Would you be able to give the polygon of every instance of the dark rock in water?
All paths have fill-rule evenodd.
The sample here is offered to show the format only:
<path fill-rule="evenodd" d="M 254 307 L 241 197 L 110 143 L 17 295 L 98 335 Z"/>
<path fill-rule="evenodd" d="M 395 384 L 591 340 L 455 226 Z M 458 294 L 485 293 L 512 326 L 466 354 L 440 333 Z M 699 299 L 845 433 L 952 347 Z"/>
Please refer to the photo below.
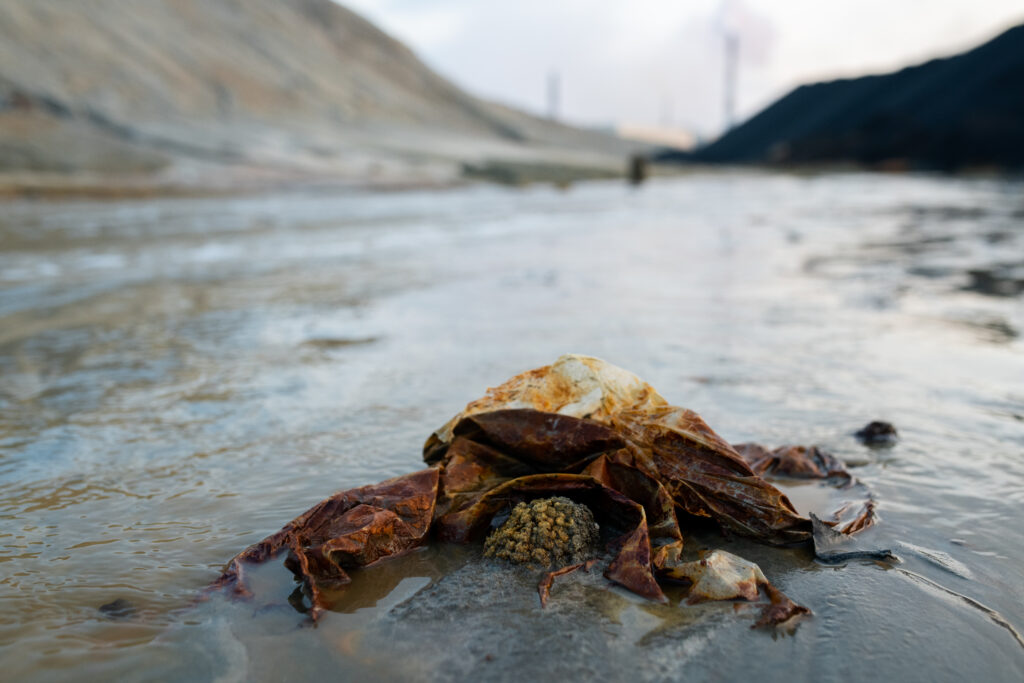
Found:
<path fill-rule="evenodd" d="M 98 608 L 100 612 L 109 618 L 114 619 L 123 619 L 133 617 L 136 611 L 134 604 L 130 601 L 122 598 L 119 598 L 111 602 L 102 605 Z"/>
<path fill-rule="evenodd" d="M 820 520 L 814 513 L 809 513 L 812 524 L 812 533 L 815 555 L 819 560 L 829 563 L 838 563 L 853 559 L 870 559 L 894 561 L 899 561 L 898 557 L 889 549 L 869 548 L 860 543 L 852 536 L 837 531 Z"/>
<path fill-rule="evenodd" d="M 853 434 L 854 436 L 863 443 L 870 446 L 888 446 L 894 444 L 898 439 L 898 434 L 896 428 L 890 423 L 882 421 L 873 421 Z"/>

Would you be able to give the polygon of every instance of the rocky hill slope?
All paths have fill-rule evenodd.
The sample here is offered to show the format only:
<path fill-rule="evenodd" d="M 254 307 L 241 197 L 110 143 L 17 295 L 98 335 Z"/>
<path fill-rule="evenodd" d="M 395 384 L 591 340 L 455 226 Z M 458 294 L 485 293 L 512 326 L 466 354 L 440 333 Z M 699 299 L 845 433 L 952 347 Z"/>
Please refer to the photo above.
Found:
<path fill-rule="evenodd" d="M 233 178 L 259 175 L 316 176 L 400 182 L 450 178 L 467 168 L 484 169 L 494 165 L 577 169 L 580 173 L 618 171 L 627 147 L 615 138 L 567 127 L 480 100 L 464 92 L 423 64 L 410 50 L 357 15 L 327 0 L 40 0 L 6 0 L 0 4 L 0 172 L 103 175 L 146 172 L 188 183 L 224 173 Z"/>

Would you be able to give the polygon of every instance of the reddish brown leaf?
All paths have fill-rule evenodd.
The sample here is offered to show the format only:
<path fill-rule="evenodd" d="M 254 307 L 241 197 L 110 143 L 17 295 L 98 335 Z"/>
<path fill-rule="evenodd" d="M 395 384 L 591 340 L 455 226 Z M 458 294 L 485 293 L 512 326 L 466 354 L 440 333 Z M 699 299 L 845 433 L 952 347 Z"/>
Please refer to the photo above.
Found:
<path fill-rule="evenodd" d="M 321 502 L 285 526 L 282 530 L 251 546 L 231 560 L 212 588 L 228 588 L 241 595 L 249 594 L 244 579 L 243 564 L 266 561 L 284 550 L 290 551 L 287 566 L 307 584 L 313 605 L 313 619 L 324 607 L 320 591 L 321 587 L 344 585 L 349 579 L 343 568 L 365 566 L 383 558 L 407 551 L 421 544 L 430 528 L 436 499 L 439 473 L 435 467 L 376 484 L 341 492 Z"/>
<path fill-rule="evenodd" d="M 767 543 L 784 544 L 808 541 L 810 537 L 810 521 L 798 515 L 786 495 L 755 474 L 739 454 L 712 431 L 694 411 L 669 406 L 648 411 L 623 411 L 612 418 L 613 426 L 626 438 L 633 453 L 635 465 L 664 486 L 678 505 L 691 515 L 712 518 L 725 528 Z"/>
<path fill-rule="evenodd" d="M 507 409 L 469 416 L 457 423 L 453 430 L 453 435 L 491 446 L 502 453 L 535 466 L 541 471 L 549 472 L 567 471 L 601 453 L 623 447 L 623 441 L 613 430 L 596 422 L 530 409 Z"/>
<path fill-rule="evenodd" d="M 734 448 L 758 475 L 778 475 L 796 478 L 834 478 L 848 481 L 853 478 L 840 460 L 815 446 L 799 446 L 795 445 L 783 446 L 770 451 L 758 443 L 734 444 Z"/>
<path fill-rule="evenodd" d="M 659 482 L 632 465 L 632 453 L 625 448 L 610 454 L 599 456 L 582 473 L 592 476 L 606 486 L 639 503 L 644 507 L 653 554 L 652 563 L 656 569 L 677 560 L 683 546 L 683 539 L 675 512 L 675 504 L 666 490 Z"/>

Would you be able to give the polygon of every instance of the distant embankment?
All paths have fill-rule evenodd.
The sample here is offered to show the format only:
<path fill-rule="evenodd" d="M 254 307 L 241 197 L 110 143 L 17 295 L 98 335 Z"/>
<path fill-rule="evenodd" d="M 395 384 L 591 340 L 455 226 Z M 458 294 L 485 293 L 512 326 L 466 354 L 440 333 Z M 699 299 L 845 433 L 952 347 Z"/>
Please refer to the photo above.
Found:
<path fill-rule="evenodd" d="M 1006 31 L 995 39 L 964 54 L 931 61 L 893 73 L 805 85 L 798 88 L 713 143 L 690 155 L 666 154 L 663 159 L 716 163 L 821 164 L 853 164 L 882 167 L 954 170 L 970 168 L 1024 169 L 1024 25 Z"/>
<path fill-rule="evenodd" d="M 329 0 L 4 0 L 0 5 L 0 176 L 34 175 L 69 176 L 158 175 L 169 182 L 198 184 L 260 177 L 335 178 L 388 183 L 445 181 L 462 175 L 465 168 L 557 169 L 570 177 L 622 173 L 630 146 L 612 136 L 571 128 L 473 97 L 430 69 L 407 48 L 359 16 Z"/>

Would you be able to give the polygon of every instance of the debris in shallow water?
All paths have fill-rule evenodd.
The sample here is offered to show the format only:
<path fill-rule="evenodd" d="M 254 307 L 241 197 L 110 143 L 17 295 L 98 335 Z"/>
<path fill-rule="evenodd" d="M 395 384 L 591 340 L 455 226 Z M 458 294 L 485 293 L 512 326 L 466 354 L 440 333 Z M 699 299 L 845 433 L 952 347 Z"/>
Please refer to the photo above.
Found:
<path fill-rule="evenodd" d="M 857 439 L 866 445 L 873 446 L 889 446 L 895 444 L 898 439 L 898 434 L 896 429 L 892 424 L 882 421 L 872 421 L 864 427 L 857 431 L 854 435 Z"/>
<path fill-rule="evenodd" d="M 876 522 L 875 502 L 866 486 L 850 474 L 842 461 L 816 446 L 805 446 L 789 445 L 770 450 L 756 443 L 734 444 L 735 449 L 759 476 L 801 479 L 826 479 L 834 486 L 862 496 L 859 500 L 848 501 L 831 515 L 838 530 L 844 534 L 854 534 L 871 526 Z"/>
<path fill-rule="evenodd" d="M 245 564 L 263 562 L 288 551 L 286 566 L 304 582 L 312 603 L 311 618 L 315 620 L 326 606 L 320 589 L 338 587 L 351 582 L 343 567 L 359 567 L 411 550 L 423 542 L 430 527 L 437 495 L 438 471 L 431 468 L 373 485 L 340 492 L 314 506 L 274 534 L 248 548 L 231 560 L 220 577 L 211 585 L 211 589 L 227 588 L 241 597 L 250 595 L 244 572 Z"/>
<path fill-rule="evenodd" d="M 813 512 L 809 514 L 813 527 L 813 539 L 815 554 L 818 559 L 828 563 L 837 563 L 852 559 L 862 558 L 891 561 L 899 561 L 898 557 L 889 549 L 869 548 L 859 543 L 851 536 L 834 529 L 818 518 Z"/>
<path fill-rule="evenodd" d="M 287 551 L 286 565 L 301 580 L 312 605 L 310 616 L 314 621 L 327 605 L 323 590 L 349 584 L 346 568 L 363 567 L 414 548 L 431 535 L 439 541 L 461 543 L 482 542 L 498 512 L 540 498 L 556 496 L 587 506 L 598 524 L 621 535 L 608 545 L 613 557 L 603 576 L 640 596 L 663 603 L 669 601 L 655 578 L 677 569 L 683 544 L 679 515 L 710 519 L 725 529 L 768 544 L 785 545 L 811 541 L 812 521 L 799 515 L 787 496 L 760 476 L 693 411 L 669 405 L 652 387 L 630 373 L 592 357 L 567 355 L 550 365 L 515 376 L 466 408 L 428 438 L 422 455 L 430 468 L 376 485 L 341 492 L 308 510 L 278 532 L 236 556 L 211 588 L 227 588 L 240 595 L 249 595 L 244 574 L 245 562 L 262 562 Z M 493 557 L 504 544 L 506 557 L 552 565 L 571 559 L 544 545 L 519 548 L 513 531 L 490 542 Z M 766 583 L 761 584 L 772 600 L 771 612 L 758 623 L 776 623 L 805 609 L 795 605 Z M 843 529 L 855 532 L 875 520 L 870 496 L 858 509 L 853 502 L 836 514 L 860 511 Z M 821 457 L 815 466 L 827 472 L 833 468 Z M 557 525 L 549 525 L 561 543 Z M 562 570 L 548 576 L 549 584 Z"/>
<path fill-rule="evenodd" d="M 876 511 L 876 501 L 866 492 L 866 499 L 859 501 L 849 502 L 833 513 L 836 529 L 841 535 L 848 536 L 858 533 L 874 525 L 878 518 Z M 855 480 L 849 486 L 866 489 L 863 484 Z"/>
<path fill-rule="evenodd" d="M 715 550 L 704 554 L 699 560 L 680 564 L 663 570 L 663 575 L 678 580 L 685 579 L 693 584 L 687 599 L 688 604 L 695 604 L 706 601 L 737 599 L 752 601 L 759 597 L 759 584 L 767 581 L 760 569 L 757 565 L 725 551 Z"/>
<path fill-rule="evenodd" d="M 798 478 L 823 479 L 827 478 L 851 480 L 852 476 L 847 470 L 844 463 L 829 453 L 814 446 L 786 445 L 770 451 L 759 444 L 745 443 L 732 446 L 759 476 L 776 475 Z"/>
<path fill-rule="evenodd" d="M 760 596 L 760 588 L 764 588 L 770 602 L 765 608 L 754 627 L 780 624 L 800 614 L 810 614 L 810 610 L 793 602 L 769 582 L 758 565 L 723 550 L 715 550 L 703 554 L 699 560 L 664 569 L 661 575 L 677 580 L 686 580 L 692 583 L 687 603 L 694 604 L 707 601 L 728 600 L 739 600 L 756 601 Z"/>
<path fill-rule="evenodd" d="M 131 617 L 135 615 L 136 609 L 132 602 L 123 598 L 118 598 L 113 601 L 102 605 L 98 608 L 100 612 L 109 618 L 114 619 L 123 619 Z"/>
<path fill-rule="evenodd" d="M 560 567 L 581 562 L 593 551 L 599 538 L 598 527 L 589 508 L 563 497 L 552 497 L 517 504 L 506 521 L 485 539 L 485 556 L 538 568 Z"/>

